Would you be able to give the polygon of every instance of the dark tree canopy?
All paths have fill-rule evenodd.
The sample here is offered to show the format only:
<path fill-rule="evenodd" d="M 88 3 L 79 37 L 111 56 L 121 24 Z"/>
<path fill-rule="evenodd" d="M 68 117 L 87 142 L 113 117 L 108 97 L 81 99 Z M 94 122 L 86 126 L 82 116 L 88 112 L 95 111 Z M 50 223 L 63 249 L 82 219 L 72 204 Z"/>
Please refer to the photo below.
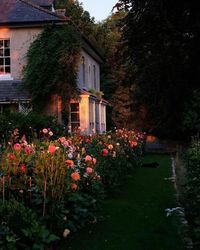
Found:
<path fill-rule="evenodd" d="M 183 130 L 183 113 L 185 108 L 185 104 L 191 97 L 192 92 L 199 87 L 200 75 L 200 66 L 199 62 L 200 52 L 200 20 L 199 9 L 197 1 L 179 0 L 174 1 L 170 0 L 122 0 L 118 2 L 123 4 L 121 8 L 125 7 L 127 14 L 123 23 L 123 37 L 128 47 L 126 56 L 130 62 L 129 72 L 131 72 L 132 78 L 137 86 L 133 96 L 135 103 L 133 108 L 138 112 L 137 117 L 144 116 L 145 112 L 145 117 L 143 126 L 145 129 L 152 130 L 165 134 L 175 134 Z"/>

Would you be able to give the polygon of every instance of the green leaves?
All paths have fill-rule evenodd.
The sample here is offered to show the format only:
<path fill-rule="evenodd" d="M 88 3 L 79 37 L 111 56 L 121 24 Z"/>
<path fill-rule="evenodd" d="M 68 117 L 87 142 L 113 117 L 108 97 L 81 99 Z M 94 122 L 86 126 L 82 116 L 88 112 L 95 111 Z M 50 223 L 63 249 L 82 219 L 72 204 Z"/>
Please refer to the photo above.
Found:
<path fill-rule="evenodd" d="M 27 55 L 28 61 L 27 65 L 24 70 L 24 85 L 31 93 L 34 106 L 41 109 L 41 104 L 45 104 L 48 99 L 52 93 L 57 94 L 61 96 L 63 100 L 69 100 L 70 97 L 76 95 L 77 67 L 79 58 L 80 48 L 80 35 L 74 27 L 69 25 L 57 26 L 47 26 L 44 30 L 32 44 L 29 50 Z"/>

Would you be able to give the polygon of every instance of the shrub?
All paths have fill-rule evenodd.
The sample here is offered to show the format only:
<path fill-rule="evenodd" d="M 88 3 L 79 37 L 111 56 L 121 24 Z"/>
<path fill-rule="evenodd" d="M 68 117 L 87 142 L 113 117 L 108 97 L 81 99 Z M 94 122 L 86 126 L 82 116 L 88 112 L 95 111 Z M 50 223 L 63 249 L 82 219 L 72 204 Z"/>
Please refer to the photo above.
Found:
<path fill-rule="evenodd" d="M 194 138 L 190 147 L 188 150 L 186 157 L 187 162 L 186 163 L 187 168 L 186 179 L 185 194 L 186 200 L 185 204 L 186 208 L 186 215 L 187 215 L 191 231 L 191 235 L 194 242 L 194 248 L 199 250 L 200 246 L 200 140 L 197 136 L 196 138 Z"/>

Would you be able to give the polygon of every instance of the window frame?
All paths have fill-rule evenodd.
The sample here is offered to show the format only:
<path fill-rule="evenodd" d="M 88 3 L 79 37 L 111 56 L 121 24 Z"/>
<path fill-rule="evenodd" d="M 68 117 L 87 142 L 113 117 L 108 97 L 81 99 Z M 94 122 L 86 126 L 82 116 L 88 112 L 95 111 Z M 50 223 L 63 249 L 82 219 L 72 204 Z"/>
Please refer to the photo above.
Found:
<path fill-rule="evenodd" d="M 10 79 L 11 77 L 11 45 L 10 47 L 11 43 L 10 38 L 0 38 L 0 44 L 3 44 L 1 45 L 0 46 L 0 53 L 2 50 L 2 54 L 0 54 L 0 62 L 2 59 L 2 64 L 0 66 L 3 70 L 1 71 L 0 69 L 0 78 L 3 79 L 8 79 L 6 78 Z M 9 61 L 9 63 L 6 63 L 6 59 L 10 60 Z M 5 45 L 6 41 L 8 42 L 8 46 Z M 10 68 L 9 69 L 6 73 L 6 68 Z M 6 50 L 8 51 L 8 55 L 6 55 Z"/>

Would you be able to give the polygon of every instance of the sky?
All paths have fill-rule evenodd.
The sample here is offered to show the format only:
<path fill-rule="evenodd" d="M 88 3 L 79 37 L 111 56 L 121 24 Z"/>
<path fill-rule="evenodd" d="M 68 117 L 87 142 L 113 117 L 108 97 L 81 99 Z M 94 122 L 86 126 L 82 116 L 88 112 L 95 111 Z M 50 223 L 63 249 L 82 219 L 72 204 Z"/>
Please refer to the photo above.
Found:
<path fill-rule="evenodd" d="M 108 17 L 111 13 L 111 11 L 113 7 L 117 2 L 117 0 L 81 0 L 78 2 L 82 2 L 84 10 L 88 11 L 89 12 L 91 17 L 94 17 L 96 21 L 101 21 Z"/>

